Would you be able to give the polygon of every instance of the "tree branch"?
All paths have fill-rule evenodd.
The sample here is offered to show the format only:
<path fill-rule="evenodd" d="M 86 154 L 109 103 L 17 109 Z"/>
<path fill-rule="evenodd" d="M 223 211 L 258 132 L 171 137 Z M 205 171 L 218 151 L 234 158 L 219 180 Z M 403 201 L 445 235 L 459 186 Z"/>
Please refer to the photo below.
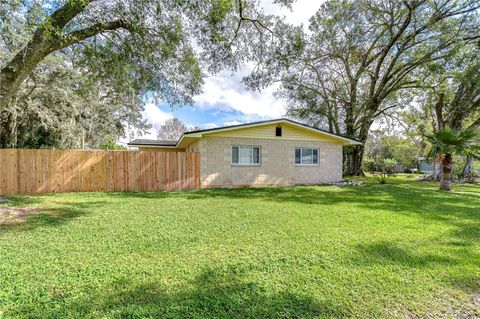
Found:
<path fill-rule="evenodd" d="M 480 117 L 470 125 L 469 126 L 467 129 L 468 130 L 476 128 L 474 127 L 479 127 L 480 125 Z"/>
<path fill-rule="evenodd" d="M 244 16 L 243 5 L 242 0 L 238 0 L 239 20 L 237 26 L 235 30 L 234 36 L 231 41 L 230 46 L 235 40 L 238 36 L 239 31 L 243 22 L 245 21 L 250 22 L 254 25 L 258 32 L 261 33 L 260 27 L 266 30 L 272 34 L 272 35 L 276 35 L 271 29 L 263 24 L 260 20 L 256 19 L 249 18 Z"/>
<path fill-rule="evenodd" d="M 63 48 L 75 43 L 77 43 L 95 35 L 96 35 L 105 31 L 117 30 L 118 29 L 133 30 L 133 27 L 127 21 L 123 20 L 117 20 L 109 22 L 102 22 L 98 23 L 86 28 L 74 31 L 66 35 L 60 44 L 60 48 Z"/>

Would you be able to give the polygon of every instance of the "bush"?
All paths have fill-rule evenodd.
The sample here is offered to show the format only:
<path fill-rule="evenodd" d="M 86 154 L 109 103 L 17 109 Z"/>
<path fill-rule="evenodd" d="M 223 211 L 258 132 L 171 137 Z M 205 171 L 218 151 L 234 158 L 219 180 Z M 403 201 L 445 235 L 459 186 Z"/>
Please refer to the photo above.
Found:
<path fill-rule="evenodd" d="M 395 161 L 390 159 L 384 159 L 386 160 L 380 159 L 382 160 L 369 160 L 365 161 L 364 166 L 364 170 L 369 173 L 381 184 L 386 184 L 388 178 L 395 175 L 396 171 L 397 165 Z"/>

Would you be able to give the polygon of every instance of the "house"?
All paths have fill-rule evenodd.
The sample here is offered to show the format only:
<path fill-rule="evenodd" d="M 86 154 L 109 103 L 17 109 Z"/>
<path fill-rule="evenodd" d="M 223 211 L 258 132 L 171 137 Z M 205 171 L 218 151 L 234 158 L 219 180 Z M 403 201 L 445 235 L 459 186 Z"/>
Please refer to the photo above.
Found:
<path fill-rule="evenodd" d="M 272 120 L 208 129 L 185 132 L 178 141 L 168 141 L 136 139 L 127 144 L 131 147 L 136 147 L 142 151 L 155 151 L 200 152 L 201 187 L 226 187 L 264 185 L 279 185 L 312 184 L 335 182 L 342 180 L 342 147 L 352 145 L 360 145 L 358 141 L 324 131 L 289 119 L 283 118 Z"/>

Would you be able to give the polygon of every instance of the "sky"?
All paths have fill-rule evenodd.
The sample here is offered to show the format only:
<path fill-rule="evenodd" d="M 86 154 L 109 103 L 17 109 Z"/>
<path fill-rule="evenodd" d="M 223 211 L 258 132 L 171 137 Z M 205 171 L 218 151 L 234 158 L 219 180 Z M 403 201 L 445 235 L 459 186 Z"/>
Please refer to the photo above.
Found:
<path fill-rule="evenodd" d="M 168 104 L 156 104 L 152 102 L 148 102 L 142 115 L 152 125 L 152 129 L 146 134 L 140 137 L 156 139 L 158 129 L 168 118 L 177 117 L 189 127 L 211 128 L 228 125 L 232 125 L 276 118 L 284 116 L 286 109 L 285 101 L 274 98 L 275 87 L 270 87 L 260 92 L 247 91 L 241 80 L 243 76 L 250 72 L 252 66 L 246 65 L 237 72 L 225 71 L 205 79 L 202 94 L 195 97 L 193 105 L 172 110 Z M 293 5 L 291 10 L 272 4 L 272 0 L 262 0 L 261 4 L 267 13 L 277 14 L 285 17 L 285 21 L 295 25 L 303 24 L 305 28 L 309 19 L 317 10 L 323 1 L 319 0 L 297 0 Z M 127 137 L 119 142 L 127 142 L 133 137 Z"/>

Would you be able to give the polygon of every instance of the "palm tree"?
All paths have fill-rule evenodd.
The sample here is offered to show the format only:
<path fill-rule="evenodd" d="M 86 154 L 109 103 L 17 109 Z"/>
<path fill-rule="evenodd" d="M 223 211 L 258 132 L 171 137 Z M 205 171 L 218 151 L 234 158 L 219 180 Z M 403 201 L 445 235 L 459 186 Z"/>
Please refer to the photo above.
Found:
<path fill-rule="evenodd" d="M 451 189 L 452 172 L 453 164 L 453 155 L 458 155 L 477 156 L 480 154 L 479 133 L 473 129 L 468 129 L 461 131 L 445 127 L 432 134 L 425 135 L 431 145 L 431 147 L 428 153 L 428 158 L 440 158 L 441 160 L 443 174 L 440 183 L 440 189 L 446 191 L 450 191 Z"/>

